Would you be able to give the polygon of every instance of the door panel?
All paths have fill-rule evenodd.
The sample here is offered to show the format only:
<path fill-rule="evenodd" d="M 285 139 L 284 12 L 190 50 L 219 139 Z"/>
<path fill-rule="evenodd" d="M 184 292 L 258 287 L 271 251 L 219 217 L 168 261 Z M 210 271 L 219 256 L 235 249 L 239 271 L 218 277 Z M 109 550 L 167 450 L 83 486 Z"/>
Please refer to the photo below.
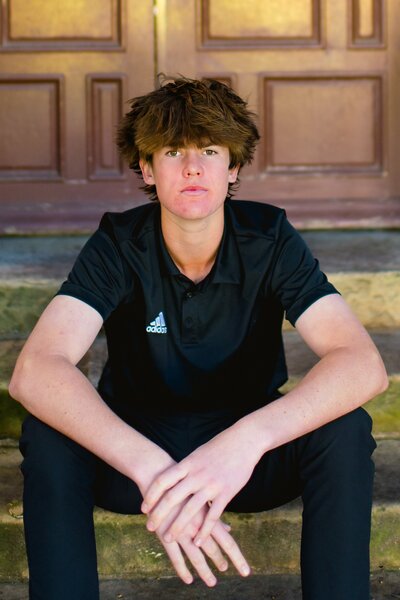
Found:
<path fill-rule="evenodd" d="M 302 45 L 319 46 L 321 42 L 321 22 L 319 18 L 320 5 L 318 0 L 287 0 L 284 4 L 279 0 L 271 0 L 262 3 L 252 1 L 244 3 L 240 0 L 232 0 L 229 4 L 229 19 L 226 12 L 227 4 L 215 0 L 209 0 L 201 3 L 199 10 L 201 11 L 200 22 L 202 38 L 202 45 L 209 48 L 226 48 L 230 45 L 235 50 L 239 46 L 249 47 L 290 46 Z"/>
<path fill-rule="evenodd" d="M 18 76 L 14 75 L 9 77 L 0 76 L 0 129 L 3 146 L 0 158 L 0 172 L 3 179 L 40 179 L 57 180 L 61 178 L 63 170 L 62 153 L 64 146 L 64 138 L 62 129 L 61 100 L 64 95 L 64 81 L 62 76 Z"/>
<path fill-rule="evenodd" d="M 91 181 L 102 180 L 122 180 L 125 176 L 125 169 L 121 158 L 118 153 L 114 137 L 115 125 L 122 117 L 123 102 L 126 97 L 126 75 L 113 73 L 108 76 L 104 74 L 96 75 L 87 75 L 86 80 L 87 120 L 87 152 L 88 176 Z"/>
<path fill-rule="evenodd" d="M 47 50 L 51 49 L 70 50 L 74 48 L 106 49 L 122 47 L 123 16 L 122 5 L 120 0 L 66 0 L 59 2 L 52 0 L 5 0 L 4 41 L 7 48 L 15 50 L 23 50 L 27 48 L 31 50 Z"/>
<path fill-rule="evenodd" d="M 246 2 L 245 7 L 242 0 L 232 0 L 228 3 L 224 1 L 214 0 L 203 0 L 199 6 L 199 26 L 201 30 L 201 43 L 203 47 L 231 49 L 235 50 L 239 47 L 264 48 L 276 46 L 284 47 L 305 46 L 321 46 L 322 40 L 322 35 L 320 13 L 321 8 L 319 0 L 287 0 L 283 4 L 280 0 L 258 1 Z"/>
<path fill-rule="evenodd" d="M 276 203 L 286 208 L 293 221 L 303 227 L 338 226 L 400 226 L 400 190 L 397 160 L 400 148 L 399 126 L 400 84 L 395 74 L 399 67 L 398 49 L 400 42 L 400 4 L 395 0 L 300 0 L 274 1 L 250 0 L 245 3 L 229 0 L 168 0 L 161 3 L 158 69 L 171 75 L 182 73 L 192 77 L 213 77 L 230 82 L 241 96 L 248 98 L 250 106 L 258 115 L 262 138 L 253 165 L 241 173 L 240 197 Z"/>
<path fill-rule="evenodd" d="M 264 159 L 261 164 L 264 171 L 285 173 L 327 171 L 382 173 L 383 168 L 382 144 L 383 140 L 382 101 L 383 86 L 381 77 L 335 76 L 322 74 L 318 76 L 299 76 L 290 74 L 280 78 L 264 78 L 262 94 L 264 101 L 263 111 L 264 117 Z"/>

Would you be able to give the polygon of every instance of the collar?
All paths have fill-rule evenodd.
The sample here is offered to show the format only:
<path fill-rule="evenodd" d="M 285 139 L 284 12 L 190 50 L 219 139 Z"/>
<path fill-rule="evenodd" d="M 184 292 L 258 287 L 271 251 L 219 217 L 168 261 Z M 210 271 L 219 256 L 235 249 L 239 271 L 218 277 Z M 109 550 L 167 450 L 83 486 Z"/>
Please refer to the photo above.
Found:
<path fill-rule="evenodd" d="M 230 215 L 225 205 L 224 216 L 224 231 L 213 268 L 208 276 L 210 283 L 218 283 L 239 284 L 241 280 L 241 260 L 236 240 L 233 232 L 233 228 Z M 182 275 L 172 259 L 165 244 L 161 229 L 161 224 L 160 211 L 159 209 L 156 223 L 159 234 L 158 238 L 161 261 L 161 270 L 163 274 L 177 277 Z"/>

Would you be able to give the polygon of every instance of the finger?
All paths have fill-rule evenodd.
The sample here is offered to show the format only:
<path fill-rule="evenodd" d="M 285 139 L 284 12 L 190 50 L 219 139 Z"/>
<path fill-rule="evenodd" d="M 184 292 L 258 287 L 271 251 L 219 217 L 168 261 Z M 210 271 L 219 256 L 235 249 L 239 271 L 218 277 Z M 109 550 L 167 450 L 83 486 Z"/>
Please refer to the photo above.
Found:
<path fill-rule="evenodd" d="M 181 533 L 185 528 L 207 503 L 207 499 L 204 493 L 200 491 L 193 496 L 184 506 L 177 517 L 169 527 L 164 536 L 164 540 L 167 542 L 171 542 L 177 539 Z M 199 528 L 201 525 L 200 521 Z"/>
<path fill-rule="evenodd" d="M 225 529 L 221 524 L 218 523 L 214 528 L 212 535 L 215 540 L 229 558 L 238 571 L 243 576 L 247 576 L 250 574 L 251 570 L 239 547 L 233 538 Z"/>
<path fill-rule="evenodd" d="M 148 515 L 148 519 L 147 528 L 151 531 L 157 530 L 175 507 L 181 504 L 185 501 L 189 502 L 189 497 L 196 493 L 197 489 L 193 489 L 193 482 L 185 480 L 177 484 L 176 484 L 174 488 L 167 491 L 154 508 Z M 172 537 L 171 539 L 165 541 L 172 541 Z M 204 499 L 203 504 L 207 501 Z M 197 513 L 202 505 L 198 508 Z M 184 511 L 186 504 L 182 510 Z M 185 516 L 186 522 L 188 520 Z"/>
<path fill-rule="evenodd" d="M 159 500 L 167 490 L 174 486 L 188 474 L 186 470 L 180 463 L 171 467 L 156 477 L 146 492 L 141 507 L 142 512 L 147 513 L 152 510 Z"/>
<path fill-rule="evenodd" d="M 226 571 L 229 565 L 226 559 L 223 555 L 218 545 L 212 537 L 208 537 L 205 541 L 202 546 L 203 551 L 213 562 L 219 571 Z"/>
<path fill-rule="evenodd" d="M 224 510 L 226 505 L 226 501 L 222 496 L 212 501 L 212 502 L 201 527 L 195 538 L 194 542 L 197 546 L 201 546 L 203 541 L 208 538 L 214 528 L 216 524 L 219 520 Z"/>
<path fill-rule="evenodd" d="M 190 585 L 193 581 L 193 577 L 186 565 L 185 561 L 180 548 L 176 542 L 171 544 L 163 544 L 163 546 L 176 572 L 183 582 Z"/>
<path fill-rule="evenodd" d="M 200 577 L 206 584 L 207 586 L 212 587 L 216 585 L 217 581 L 215 576 L 212 572 L 208 564 L 202 551 L 193 544 L 192 540 L 189 538 L 179 542 L 184 551 L 188 558 Z"/>

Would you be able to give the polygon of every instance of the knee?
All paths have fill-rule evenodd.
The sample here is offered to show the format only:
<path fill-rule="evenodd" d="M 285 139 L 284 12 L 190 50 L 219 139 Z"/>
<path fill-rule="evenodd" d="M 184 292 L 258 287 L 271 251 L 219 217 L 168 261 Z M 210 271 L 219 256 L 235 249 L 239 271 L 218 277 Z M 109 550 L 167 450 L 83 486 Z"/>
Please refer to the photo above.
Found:
<path fill-rule="evenodd" d="M 372 424 L 372 419 L 364 409 L 359 408 L 329 423 L 305 436 L 302 457 L 308 465 L 312 463 L 322 465 L 326 471 L 330 471 L 342 477 L 347 473 L 356 473 L 358 477 L 360 472 L 373 474 L 373 467 L 371 456 L 376 446 L 375 441 L 371 434 Z"/>
<path fill-rule="evenodd" d="M 328 444 L 345 453 L 365 453 L 370 457 L 376 446 L 376 444 L 372 436 L 372 420 L 368 413 L 362 408 L 359 408 L 327 424 L 321 428 L 321 438 Z"/>
<path fill-rule="evenodd" d="M 59 490 L 62 495 L 65 489 L 69 489 L 83 476 L 90 481 L 94 476 L 94 457 L 86 450 L 62 434 L 53 429 L 30 414 L 23 424 L 20 442 L 20 450 L 23 457 L 21 468 L 26 483 L 36 482 L 40 484 L 40 488 L 44 493 Z"/>

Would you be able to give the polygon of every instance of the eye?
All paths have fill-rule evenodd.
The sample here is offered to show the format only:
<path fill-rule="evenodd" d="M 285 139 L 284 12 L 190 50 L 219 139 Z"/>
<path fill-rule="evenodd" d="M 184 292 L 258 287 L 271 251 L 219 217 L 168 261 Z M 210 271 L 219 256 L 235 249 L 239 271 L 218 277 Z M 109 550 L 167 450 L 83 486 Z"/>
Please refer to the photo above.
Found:
<path fill-rule="evenodd" d="M 210 148 L 206 148 L 205 150 L 204 148 L 204 154 L 208 156 L 216 155 L 217 153 L 214 149 Z"/>
<path fill-rule="evenodd" d="M 166 151 L 166 156 L 172 157 L 176 157 L 180 155 L 180 154 L 179 150 L 173 149 Z"/>

